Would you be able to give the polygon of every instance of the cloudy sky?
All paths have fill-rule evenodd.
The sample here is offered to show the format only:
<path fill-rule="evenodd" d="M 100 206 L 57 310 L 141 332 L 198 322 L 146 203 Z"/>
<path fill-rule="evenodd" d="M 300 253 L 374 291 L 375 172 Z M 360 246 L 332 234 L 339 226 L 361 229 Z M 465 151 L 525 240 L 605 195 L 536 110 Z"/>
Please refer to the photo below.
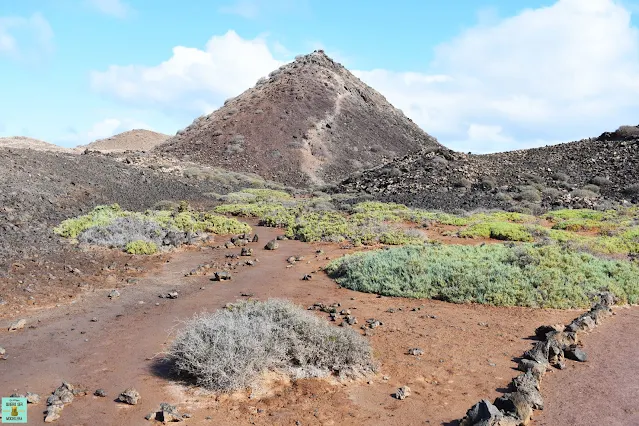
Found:
<path fill-rule="evenodd" d="M 172 134 L 189 124 L 195 117 L 212 111 L 294 56 L 321 48 L 385 96 L 425 130 L 453 149 L 478 153 L 533 147 L 591 137 L 624 124 L 639 124 L 639 3 L 632 0 L 455 0 L 400 0 L 390 3 L 379 0 L 189 0 L 182 2 L 167 0 L 23 0 L 1 2 L 0 25 L 0 136 L 24 135 L 71 147 L 136 127 Z"/>

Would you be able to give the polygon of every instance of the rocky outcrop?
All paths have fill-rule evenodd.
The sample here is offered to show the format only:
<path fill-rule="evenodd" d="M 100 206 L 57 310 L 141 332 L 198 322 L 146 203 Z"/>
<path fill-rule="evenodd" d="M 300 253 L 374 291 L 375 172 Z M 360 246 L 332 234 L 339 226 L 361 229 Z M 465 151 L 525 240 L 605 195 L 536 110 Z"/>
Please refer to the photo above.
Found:
<path fill-rule="evenodd" d="M 531 149 L 483 155 L 464 154 L 443 148 L 427 148 L 418 153 L 410 154 L 374 169 L 355 173 L 327 191 L 337 193 L 365 193 L 377 200 L 397 202 L 416 207 L 444 210 L 486 208 L 509 209 L 523 207 L 544 210 L 557 207 L 571 207 L 584 208 L 602 206 L 620 202 L 639 202 L 639 135 L 632 138 L 623 138 L 615 133 L 609 136 Z"/>
<path fill-rule="evenodd" d="M 600 324 L 604 318 L 612 315 L 611 307 L 615 302 L 614 296 L 609 293 L 602 293 L 590 311 L 579 316 L 568 325 L 564 327 L 550 326 L 542 326 L 536 329 L 535 334 L 540 340 L 534 344 L 532 348 L 524 353 L 518 367 L 523 373 L 513 379 L 510 387 L 510 391 L 497 398 L 492 404 L 486 400 L 482 400 L 469 409 L 466 415 L 460 422 L 460 426 L 514 426 L 529 425 L 534 410 L 543 410 L 544 402 L 541 393 L 541 384 L 543 376 L 549 368 L 553 367 L 561 369 L 565 368 L 564 359 L 570 359 L 581 362 L 586 362 L 586 355 L 580 345 L 580 335 L 593 329 Z"/>

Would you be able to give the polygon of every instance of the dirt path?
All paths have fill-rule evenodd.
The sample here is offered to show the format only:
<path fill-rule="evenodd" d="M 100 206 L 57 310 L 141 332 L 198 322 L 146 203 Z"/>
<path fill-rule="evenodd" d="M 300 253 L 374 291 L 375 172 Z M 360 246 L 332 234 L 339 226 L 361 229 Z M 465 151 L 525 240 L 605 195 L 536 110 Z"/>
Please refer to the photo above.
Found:
<path fill-rule="evenodd" d="M 546 426 L 568 425 L 595 426 L 603 425 L 612 426 L 639 425 L 639 374 L 637 370 L 636 362 L 639 358 L 639 308 L 617 309 L 617 314 L 584 338 L 584 348 L 589 358 L 588 362 L 582 364 L 570 363 L 568 370 L 558 371 L 544 379 L 542 390 L 546 403 L 545 409 L 536 415 L 535 425 Z"/>
<path fill-rule="evenodd" d="M 281 231 L 267 228 L 256 228 L 261 242 L 253 245 L 259 263 L 234 271 L 232 282 L 214 283 L 204 276 L 184 277 L 185 273 L 201 263 L 223 260 L 226 253 L 239 253 L 239 249 L 223 250 L 208 249 L 179 253 L 135 284 L 121 290 L 122 296 L 112 301 L 106 297 L 108 290 L 102 290 L 73 304 L 37 313 L 28 323 L 36 326 L 14 333 L 0 330 L 0 345 L 6 348 L 9 359 L 0 362 L 0 395 L 30 391 L 45 397 L 64 380 L 85 385 L 90 391 L 103 387 L 108 393 L 107 399 L 91 396 L 79 397 L 63 410 L 59 425 L 145 425 L 144 416 L 163 402 L 177 404 L 180 411 L 193 414 L 186 425 L 273 425 L 293 425 L 298 421 L 305 425 L 340 425 L 446 424 L 463 416 L 468 408 L 481 398 L 494 399 L 516 374 L 514 359 L 531 346 L 527 338 L 538 325 L 567 322 L 581 312 L 450 304 L 436 301 L 378 297 L 340 288 L 322 273 L 315 273 L 312 281 L 301 281 L 302 275 L 316 271 L 327 262 L 326 256 L 334 258 L 346 252 L 332 245 L 282 241 L 278 251 L 263 251 L 264 243 Z M 385 323 L 369 337 L 382 370 L 368 382 L 337 384 L 324 380 L 301 380 L 291 384 L 273 383 L 266 394 L 249 399 L 238 397 L 217 397 L 169 380 L 156 362 L 170 341 L 169 331 L 182 321 L 203 310 L 213 311 L 240 298 L 243 293 L 262 299 L 273 297 L 287 298 L 304 306 L 317 302 L 338 302 L 352 311 L 361 324 L 368 318 L 377 318 Z M 131 385 L 143 395 L 137 406 L 127 406 L 114 402 L 116 395 Z M 45 404 L 29 406 L 29 424 L 41 424 Z M 390 395 L 403 384 L 412 387 L 412 396 L 404 401 L 395 400 Z M 287 269 L 286 259 L 292 255 L 303 255 L 307 260 Z M 175 300 L 161 299 L 158 295 L 177 288 L 180 296 Z M 405 354 L 410 347 L 423 348 L 424 356 L 416 357 Z M 326 254 L 316 255 L 317 248 L 323 248 Z"/>

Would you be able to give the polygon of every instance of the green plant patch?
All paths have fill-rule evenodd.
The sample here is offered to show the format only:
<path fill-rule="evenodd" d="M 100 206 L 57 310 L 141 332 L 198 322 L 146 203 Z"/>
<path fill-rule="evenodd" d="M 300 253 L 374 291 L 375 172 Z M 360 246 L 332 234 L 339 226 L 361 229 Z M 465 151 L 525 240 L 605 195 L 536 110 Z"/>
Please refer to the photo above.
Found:
<path fill-rule="evenodd" d="M 125 250 L 128 254 L 145 255 L 149 255 L 154 254 L 158 252 L 158 247 L 154 242 L 150 242 L 141 240 L 130 242 L 126 245 Z"/>
<path fill-rule="evenodd" d="M 491 222 L 487 223 L 479 223 L 471 225 L 459 232 L 459 236 L 463 238 L 489 238 L 507 241 L 521 241 L 530 242 L 534 240 L 533 236 L 523 225 L 509 222 Z"/>
<path fill-rule="evenodd" d="M 75 238 L 85 230 L 95 226 L 107 225 L 117 218 L 128 216 L 130 212 L 123 211 L 118 204 L 114 204 L 110 205 L 103 205 L 95 207 L 90 213 L 73 218 L 67 219 L 62 222 L 52 230 L 57 234 L 66 238 Z"/>
<path fill-rule="evenodd" d="M 611 291 L 623 302 L 636 303 L 639 299 L 639 266 L 628 262 L 601 259 L 586 253 L 581 253 L 563 249 L 555 245 L 537 246 L 532 244 L 471 246 L 426 244 L 418 246 L 414 245 L 348 255 L 333 261 L 326 268 L 327 273 L 341 285 L 353 290 L 392 296 L 438 299 L 456 303 L 470 302 L 500 306 L 517 306 L 559 308 L 584 308 L 590 306 L 592 294 L 602 291 Z"/>

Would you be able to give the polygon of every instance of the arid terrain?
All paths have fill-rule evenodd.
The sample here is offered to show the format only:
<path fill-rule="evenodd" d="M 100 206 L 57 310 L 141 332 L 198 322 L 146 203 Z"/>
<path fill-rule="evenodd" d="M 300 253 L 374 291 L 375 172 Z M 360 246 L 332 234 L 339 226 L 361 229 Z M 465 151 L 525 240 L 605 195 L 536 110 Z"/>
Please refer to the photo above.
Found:
<path fill-rule="evenodd" d="M 149 151 L 166 141 L 169 137 L 168 135 L 143 129 L 135 129 L 112 136 L 108 138 L 97 140 L 89 144 L 78 146 L 76 150 L 88 150 L 104 152 L 142 151 Z"/>
<path fill-rule="evenodd" d="M 133 425 L 166 423 L 244 425 L 639 425 L 639 387 L 633 362 L 638 350 L 639 256 L 639 129 L 629 125 L 591 139 L 534 149 L 483 155 L 460 153 L 446 148 L 321 50 L 300 57 L 171 137 L 139 128 L 71 150 L 21 136 L 0 139 L 0 355 L 0 394 L 27 396 L 29 424 L 94 425 Z"/>

